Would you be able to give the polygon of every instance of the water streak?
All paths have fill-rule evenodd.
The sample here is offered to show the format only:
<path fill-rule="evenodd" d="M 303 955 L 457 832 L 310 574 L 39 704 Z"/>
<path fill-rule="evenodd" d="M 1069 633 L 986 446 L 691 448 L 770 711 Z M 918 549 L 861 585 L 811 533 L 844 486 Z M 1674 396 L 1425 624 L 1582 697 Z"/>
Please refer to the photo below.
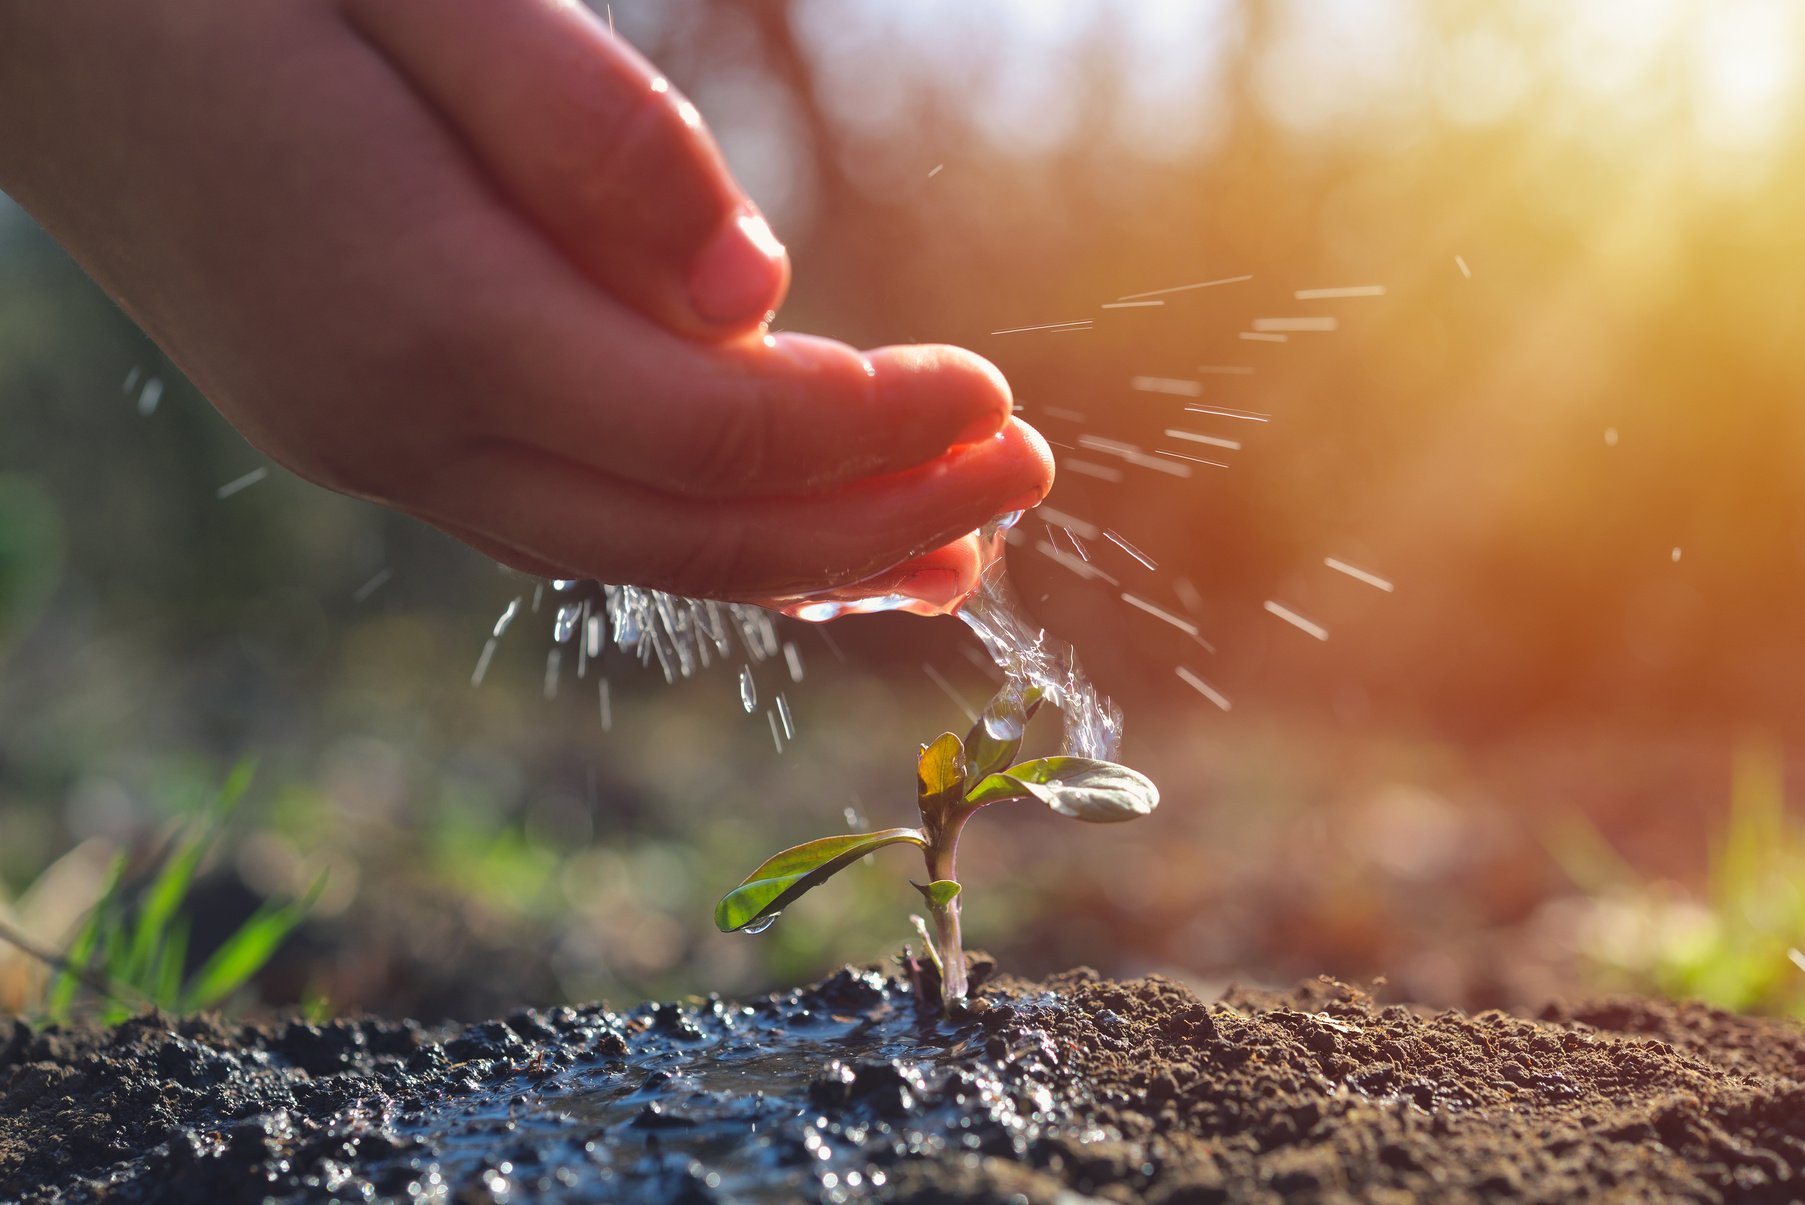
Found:
<path fill-rule="evenodd" d="M 1006 677 L 1004 692 L 1019 701 L 1031 687 L 1041 688 L 1047 701 L 1060 709 L 1065 723 L 1061 750 L 1068 755 L 1113 761 L 1120 745 L 1123 723 L 1122 711 L 1096 689 L 1081 668 L 1072 645 L 1049 636 L 1027 619 L 1013 590 L 1001 552 L 1001 534 L 1020 517 L 1013 515 L 985 530 L 992 553 L 977 590 L 966 599 L 956 614 L 978 637 Z"/>
<path fill-rule="evenodd" d="M 1064 753 L 1108 760 L 1120 745 L 1122 713 L 1087 679 L 1070 644 L 1049 637 L 1026 618 L 1010 585 L 1003 556 L 1004 544 L 1021 514 L 1011 512 L 978 533 L 984 566 L 975 589 L 967 597 L 933 603 L 902 594 L 847 601 L 799 601 L 786 608 L 785 615 L 813 622 L 888 609 L 957 615 L 978 637 L 992 661 L 1004 672 L 1006 694 L 1019 702 L 1034 687 L 1064 714 Z M 578 653 L 584 660 L 599 653 L 602 639 L 637 658 L 643 666 L 657 662 L 667 681 L 691 677 L 714 657 L 729 658 L 736 643 L 746 659 L 738 675 L 739 702 L 747 714 L 756 713 L 758 702 L 754 665 L 782 657 L 793 683 L 802 680 L 801 656 L 794 643 L 779 640 L 776 625 L 780 614 L 752 605 L 691 599 L 639 587 L 602 584 L 586 586 L 601 596 L 561 602 L 553 622 L 554 647 L 547 663 L 546 694 L 554 694 L 561 657 L 559 647 L 582 632 Z M 786 698 L 779 694 L 766 715 L 779 752 L 794 735 L 794 721 Z M 472 679 L 480 684 L 501 636 L 521 610 L 521 599 L 515 598 L 498 619 Z M 1073 568 L 1116 584 L 1108 575 L 1043 543 L 1036 546 Z M 598 685 L 598 705 L 604 728 L 612 725 L 611 693 L 605 677 Z M 552 588 L 563 594 L 584 584 L 560 580 Z M 925 667 L 955 699 L 959 693 L 930 667 Z M 831 650 L 842 656 L 826 632 L 822 632 Z"/>

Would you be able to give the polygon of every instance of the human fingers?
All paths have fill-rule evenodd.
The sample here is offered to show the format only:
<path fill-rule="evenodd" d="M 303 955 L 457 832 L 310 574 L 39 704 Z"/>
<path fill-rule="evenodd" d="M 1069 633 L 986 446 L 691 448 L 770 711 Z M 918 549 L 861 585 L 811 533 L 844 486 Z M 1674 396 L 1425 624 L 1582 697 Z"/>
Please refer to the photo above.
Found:
<path fill-rule="evenodd" d="M 543 0 L 342 0 L 350 21 L 457 131 L 499 189 L 528 216 L 596 283 L 674 331 L 711 339 L 755 326 L 779 305 L 788 283 L 788 257 L 761 215 L 734 181 L 694 106 L 672 89 L 664 77 L 578 3 Z"/>
<path fill-rule="evenodd" d="M 931 460 L 955 445 L 986 439 L 1003 428 L 1013 405 L 1008 385 L 994 367 L 977 355 L 952 347 L 896 346 L 863 353 L 831 340 L 787 333 L 704 345 L 667 334 L 630 314 L 604 315 L 585 299 L 546 289 L 532 310 L 499 303 L 474 316 L 469 329 L 481 333 L 459 353 L 471 366 L 466 379 L 478 406 L 474 421 L 495 438 L 517 440 L 658 490 L 704 497 L 770 496 L 822 490 L 862 477 L 899 471 Z"/>
<path fill-rule="evenodd" d="M 801 595 L 757 600 L 762 604 L 803 619 L 816 620 L 869 611 L 900 611 L 927 616 L 949 614 L 980 585 L 986 561 L 978 533 L 971 532 L 865 579 Z"/>
<path fill-rule="evenodd" d="M 1033 505 L 1051 485 L 1051 455 L 1043 440 L 1027 426 L 1015 420 L 990 439 L 956 448 L 935 461 L 900 473 L 858 481 L 828 494 L 726 501 L 669 495 L 596 472 L 583 464 L 514 442 L 490 442 L 464 455 L 434 494 L 411 507 L 442 526 L 463 528 L 538 563 L 569 567 L 569 575 L 658 588 L 700 597 L 761 601 L 792 597 L 865 579 L 967 534 L 996 514 Z"/>

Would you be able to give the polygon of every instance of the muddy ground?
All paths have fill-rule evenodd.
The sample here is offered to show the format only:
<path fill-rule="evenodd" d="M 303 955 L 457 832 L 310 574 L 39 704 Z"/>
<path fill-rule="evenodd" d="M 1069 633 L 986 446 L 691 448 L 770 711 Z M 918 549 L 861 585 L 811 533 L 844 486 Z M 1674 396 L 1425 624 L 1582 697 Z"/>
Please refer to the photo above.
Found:
<path fill-rule="evenodd" d="M 1540 1018 L 1419 1012 L 1326 980 L 1281 993 L 1234 991 L 1211 1003 L 1166 980 L 1103 981 L 1082 970 L 1041 983 L 998 980 L 981 993 L 988 1009 L 956 1022 L 922 1016 L 905 986 L 877 971 L 847 969 L 808 989 L 747 1002 L 544 1010 L 441 1033 L 389 1020 L 226 1027 L 206 1019 L 140 1018 L 108 1031 L 40 1030 L 0 1021 L 0 1199 L 11 1201 L 616 1201 L 851 1200 L 1027 1202 L 1404 1201 L 1793 1201 L 1805 1196 L 1805 1027 L 1659 1002 L 1623 999 L 1551 1008 Z"/>

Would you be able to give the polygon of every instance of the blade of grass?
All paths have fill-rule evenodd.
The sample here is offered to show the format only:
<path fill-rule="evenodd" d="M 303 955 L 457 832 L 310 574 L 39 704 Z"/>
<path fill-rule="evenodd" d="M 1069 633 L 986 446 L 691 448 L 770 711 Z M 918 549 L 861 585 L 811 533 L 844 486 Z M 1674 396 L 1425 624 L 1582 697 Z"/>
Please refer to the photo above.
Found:
<path fill-rule="evenodd" d="M 206 1010 L 227 998 L 264 966 L 282 942 L 302 921 L 318 899 L 326 884 L 326 873 L 322 872 L 302 898 L 283 905 L 265 905 L 254 914 L 215 951 L 183 992 L 181 1012 Z"/>
<path fill-rule="evenodd" d="M 154 982 L 153 965 L 160 965 L 159 946 L 166 938 L 171 923 L 186 897 L 202 860 L 212 843 L 212 834 L 186 833 L 179 838 L 172 855 L 158 873 L 142 902 L 129 949 L 118 972 L 119 977 L 132 985 L 150 989 Z"/>
<path fill-rule="evenodd" d="M 258 765 L 258 758 L 248 755 L 237 762 L 227 776 L 215 798 L 213 809 L 216 818 L 222 820 L 229 816 L 246 793 L 255 775 Z"/>
<path fill-rule="evenodd" d="M 186 824 L 171 841 L 171 851 L 142 900 L 129 951 L 121 965 L 114 969 L 116 978 L 155 997 L 161 959 L 159 949 L 178 910 L 186 899 L 201 864 L 223 830 L 225 824 L 246 793 L 255 774 L 256 758 L 244 758 L 235 764 L 203 812 L 204 825 L 198 832 Z"/>
<path fill-rule="evenodd" d="M 186 917 L 172 925 L 159 953 L 155 978 L 152 985 L 152 1000 L 158 1009 L 168 1012 L 178 1011 L 181 1003 L 183 975 L 190 936 L 190 924 Z"/>
<path fill-rule="evenodd" d="M 126 855 L 120 852 L 112 861 L 103 879 L 102 892 L 65 954 L 63 962 L 46 990 L 44 1014 L 49 1021 L 58 1022 L 67 1021 L 82 975 L 87 972 L 100 941 L 103 917 L 111 911 L 122 880 L 127 861 Z"/>

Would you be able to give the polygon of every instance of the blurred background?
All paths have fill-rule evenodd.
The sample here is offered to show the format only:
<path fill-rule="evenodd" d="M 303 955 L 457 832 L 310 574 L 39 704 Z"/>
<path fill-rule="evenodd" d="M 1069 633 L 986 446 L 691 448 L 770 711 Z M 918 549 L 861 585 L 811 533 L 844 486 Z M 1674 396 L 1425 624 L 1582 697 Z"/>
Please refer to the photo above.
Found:
<path fill-rule="evenodd" d="M 1161 783 L 1166 803 L 1152 820 L 1099 830 L 1023 809 L 973 825 L 964 850 L 968 939 L 1026 975 L 1086 962 L 1116 975 L 1161 970 L 1203 985 L 1385 975 L 1395 996 L 1448 1005 L 1516 1004 L 1618 986 L 1702 994 L 1736 1008 L 1796 1009 L 1804 998 L 1805 843 L 1785 805 L 1787 771 L 1804 736 L 1805 336 L 1805 9 L 1793 1 L 1138 0 L 1134 3 L 620 0 L 611 19 L 695 101 L 795 257 L 796 289 L 778 324 L 859 342 L 954 341 L 993 358 L 1061 458 L 1056 531 L 1030 515 L 1009 563 L 1028 608 L 1078 650 L 1129 718 L 1125 758 Z M 915 900 L 902 854 L 851 870 L 755 939 L 713 932 L 711 902 L 771 849 L 846 827 L 909 822 L 915 743 L 966 723 L 996 682 L 958 621 L 884 617 L 779 629 L 797 657 L 758 665 L 759 706 L 742 710 L 733 664 L 675 685 L 619 656 L 547 677 L 556 596 L 411 521 L 301 484 L 245 445 L 20 209 L 0 199 L 0 919 L 50 949 L 65 948 L 118 852 L 142 884 L 176 826 L 248 755 L 259 771 L 194 889 L 193 962 L 264 901 L 292 899 L 328 871 L 308 919 L 256 979 L 246 1001 L 471 1018 L 527 1002 L 758 990 L 894 951 Z M 0 947 L 0 1008 L 31 1008 L 40 964 Z M 495 617 L 516 598 L 521 612 L 472 686 Z M 795 737 L 774 743 L 769 710 L 783 693 Z M 1196 627 L 1195 640 L 1124 593 Z"/>

